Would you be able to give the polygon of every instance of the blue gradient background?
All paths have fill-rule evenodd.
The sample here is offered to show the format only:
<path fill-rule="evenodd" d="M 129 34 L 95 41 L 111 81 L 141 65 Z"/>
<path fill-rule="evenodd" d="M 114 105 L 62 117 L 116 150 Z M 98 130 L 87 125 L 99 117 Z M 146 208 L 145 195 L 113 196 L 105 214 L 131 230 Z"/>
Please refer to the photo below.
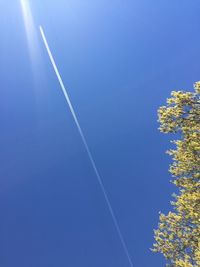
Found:
<path fill-rule="evenodd" d="M 140 267 L 157 267 L 164 266 L 165 262 L 162 256 L 149 252 L 153 242 L 153 230 L 157 224 L 159 211 L 167 212 L 170 208 L 169 203 L 172 193 L 175 189 L 170 183 L 170 176 L 167 171 L 170 160 L 164 152 L 170 146 L 169 141 L 172 137 L 160 134 L 157 128 L 157 108 L 162 105 L 173 89 L 192 89 L 192 84 L 200 78 L 200 37 L 199 33 L 200 17 L 200 3 L 196 0 L 192 1 L 102 0 L 30 1 L 38 37 L 38 56 L 32 63 L 19 1 L 7 1 L 1 0 L 0 8 L 0 137 L 0 267 L 7 267 L 84 267 L 129 267 L 128 262 L 122 248 L 101 191 L 67 105 L 61 91 L 38 31 L 39 23 L 43 26 L 80 122 L 102 178 L 135 266 Z"/>

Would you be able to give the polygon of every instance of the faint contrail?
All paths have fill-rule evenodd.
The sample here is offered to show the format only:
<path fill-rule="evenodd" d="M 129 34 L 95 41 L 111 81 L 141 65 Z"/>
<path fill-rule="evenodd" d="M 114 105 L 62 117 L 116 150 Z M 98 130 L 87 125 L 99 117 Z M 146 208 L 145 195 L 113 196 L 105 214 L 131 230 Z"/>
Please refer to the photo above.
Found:
<path fill-rule="evenodd" d="M 46 38 L 42 27 L 40 26 L 39 25 L 40 32 L 45 46 L 49 56 L 51 62 L 59 82 L 64 95 L 66 100 L 68 104 L 72 115 L 84 145 L 90 160 L 95 173 L 99 183 L 109 210 L 111 215 L 118 234 L 123 247 L 125 253 L 128 259 L 130 266 L 133 267 L 133 264 L 127 247 L 123 237 L 117 220 L 113 210 L 109 199 L 104 186 L 101 178 L 96 166 L 95 162 L 91 153 L 84 135 L 72 105 L 66 89 L 64 84 L 60 75 L 54 59 L 50 49 Z"/>

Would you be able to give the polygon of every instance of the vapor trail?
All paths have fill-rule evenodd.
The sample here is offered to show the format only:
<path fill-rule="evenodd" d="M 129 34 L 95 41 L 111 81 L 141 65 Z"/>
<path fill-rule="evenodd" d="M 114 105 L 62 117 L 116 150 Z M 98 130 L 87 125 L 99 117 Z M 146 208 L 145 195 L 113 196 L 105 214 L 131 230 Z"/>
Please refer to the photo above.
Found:
<path fill-rule="evenodd" d="M 69 106 L 72 115 L 84 145 L 90 160 L 95 173 L 97 178 L 103 194 L 109 210 L 118 234 L 123 248 L 126 255 L 129 263 L 131 267 L 133 267 L 133 264 L 127 247 L 122 234 L 117 220 L 112 207 L 106 191 L 104 186 L 100 175 L 97 169 L 95 162 L 91 153 L 84 135 L 76 115 L 74 109 L 72 105 L 66 89 L 58 70 L 57 66 L 54 59 L 50 49 L 46 38 L 42 27 L 40 25 L 39 29 L 46 49 L 53 67 L 61 87 L 62 91 Z"/>

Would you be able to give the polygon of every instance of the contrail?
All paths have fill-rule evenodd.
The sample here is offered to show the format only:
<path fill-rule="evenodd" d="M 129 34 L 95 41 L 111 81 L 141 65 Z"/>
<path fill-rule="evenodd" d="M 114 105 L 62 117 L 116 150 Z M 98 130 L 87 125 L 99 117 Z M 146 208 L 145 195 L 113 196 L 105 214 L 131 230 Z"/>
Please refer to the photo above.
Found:
<path fill-rule="evenodd" d="M 76 115 L 74 109 L 72 105 L 66 89 L 56 64 L 50 49 L 46 38 L 42 27 L 40 26 L 39 25 L 40 32 L 45 46 L 51 62 L 57 77 L 63 93 L 68 104 L 72 115 L 84 145 L 88 155 L 93 168 L 97 178 L 103 194 L 109 210 L 118 234 L 123 248 L 126 255 L 129 263 L 131 267 L 133 267 L 133 263 L 130 256 L 127 246 L 125 242 L 122 234 L 117 220 L 112 207 L 106 191 L 104 186 L 100 175 L 97 169 L 95 162 L 91 153 L 84 135 Z"/>

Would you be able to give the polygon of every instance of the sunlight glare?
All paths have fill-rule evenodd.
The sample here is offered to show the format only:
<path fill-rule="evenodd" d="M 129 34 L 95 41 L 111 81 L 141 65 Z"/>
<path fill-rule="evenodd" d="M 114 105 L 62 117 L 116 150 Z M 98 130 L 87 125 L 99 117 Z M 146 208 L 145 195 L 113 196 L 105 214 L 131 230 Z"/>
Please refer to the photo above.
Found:
<path fill-rule="evenodd" d="M 30 51 L 30 55 L 31 59 L 35 58 L 37 51 L 37 45 L 38 47 L 36 28 L 35 30 L 34 22 L 31 10 L 30 5 L 28 0 L 20 0 L 23 17 L 27 38 L 29 49 Z"/>
<path fill-rule="evenodd" d="M 33 90 L 34 95 L 34 99 L 36 104 L 36 108 L 38 115 L 38 119 L 40 111 L 39 113 L 40 102 L 42 98 L 41 95 L 43 91 L 39 89 L 41 89 L 41 78 L 43 74 L 43 64 L 39 43 L 39 38 L 37 30 L 32 13 L 32 10 L 30 4 L 31 4 L 29 0 L 20 0 L 20 2 L 22 13 L 24 24 L 27 39 L 28 47 L 28 52 L 30 60 L 30 66 L 32 73 L 32 77 L 34 92 Z"/>

